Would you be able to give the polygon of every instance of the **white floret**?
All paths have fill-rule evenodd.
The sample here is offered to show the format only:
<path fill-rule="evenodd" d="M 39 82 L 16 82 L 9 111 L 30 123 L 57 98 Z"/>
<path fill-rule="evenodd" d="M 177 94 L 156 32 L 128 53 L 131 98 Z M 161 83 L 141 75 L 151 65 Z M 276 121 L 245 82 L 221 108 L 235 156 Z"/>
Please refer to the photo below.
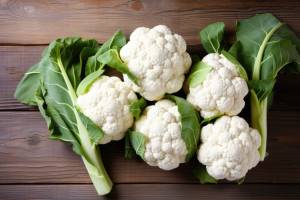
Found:
<path fill-rule="evenodd" d="M 240 76 L 234 64 L 233 64 L 227 59 L 222 55 L 215 53 L 211 53 L 204 57 L 202 61 L 207 64 L 213 68 L 208 74 L 205 80 L 199 85 L 195 87 L 190 87 L 190 92 L 188 95 L 187 99 L 190 103 L 194 105 L 196 109 L 200 111 L 202 117 L 207 118 L 225 114 L 231 116 L 239 114 L 245 105 L 244 98 L 248 94 L 248 89 L 246 81 L 242 78 Z"/>
<path fill-rule="evenodd" d="M 134 91 L 138 92 L 149 101 L 161 99 L 165 93 L 174 93 L 180 90 L 183 84 L 184 78 L 184 74 L 189 70 L 191 63 L 191 59 L 189 55 L 186 51 L 186 43 L 182 36 L 172 33 L 167 26 L 159 25 L 151 29 L 143 27 L 140 27 L 134 30 L 130 36 L 130 40 L 120 51 L 120 57 L 127 64 L 129 69 L 139 80 L 139 86 L 135 84 L 124 74 L 124 81 L 130 83 Z"/>
<path fill-rule="evenodd" d="M 254 167 L 259 163 L 260 157 L 258 149 L 260 147 L 261 139 L 260 135 L 256 129 L 252 129 L 244 119 L 237 116 L 230 117 L 228 116 L 223 116 L 213 124 L 209 124 L 202 128 L 201 135 L 202 143 L 198 152 L 198 160 L 204 165 L 206 165 L 207 172 L 216 179 L 226 179 L 230 181 L 237 180 L 243 178 L 250 169 Z"/>
<path fill-rule="evenodd" d="M 112 140 L 119 140 L 123 138 L 125 133 L 127 129 L 131 127 L 133 123 L 133 117 L 129 109 L 130 105 L 133 101 L 138 100 L 134 92 L 130 87 L 128 83 L 123 82 L 117 77 L 100 76 L 102 77 L 95 81 L 87 93 L 82 95 L 78 97 L 77 103 L 83 113 L 87 116 L 96 124 L 101 127 L 105 134 L 99 143 L 104 144 L 109 142 Z"/>
<path fill-rule="evenodd" d="M 169 100 L 160 100 L 154 105 L 149 106 L 145 109 L 143 114 L 139 120 L 135 124 L 135 130 L 145 135 L 147 139 L 146 148 L 144 156 L 144 160 L 151 166 L 157 166 L 162 169 L 166 170 L 170 170 L 178 167 L 180 163 L 184 163 L 187 154 L 187 150 L 186 145 L 184 141 L 181 137 L 181 118 L 176 104 Z"/>

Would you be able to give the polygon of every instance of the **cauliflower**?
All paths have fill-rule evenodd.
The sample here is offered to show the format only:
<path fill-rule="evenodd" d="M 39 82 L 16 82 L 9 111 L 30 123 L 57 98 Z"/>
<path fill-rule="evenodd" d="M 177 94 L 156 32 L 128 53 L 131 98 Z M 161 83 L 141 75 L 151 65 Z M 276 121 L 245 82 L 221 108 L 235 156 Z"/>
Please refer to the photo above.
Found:
<path fill-rule="evenodd" d="M 166 170 L 170 170 L 178 167 L 180 163 L 184 163 L 187 153 L 188 153 L 186 145 L 184 141 L 181 137 L 181 117 L 176 104 L 169 100 L 160 100 L 153 105 L 149 106 L 145 109 L 143 114 L 139 120 L 135 124 L 135 131 L 137 131 L 144 135 L 147 139 L 146 140 L 145 148 L 144 159 L 149 165 L 153 166 L 157 166 L 162 169 Z"/>
<path fill-rule="evenodd" d="M 214 124 L 209 124 L 202 128 L 201 137 L 202 143 L 198 152 L 198 159 L 202 164 L 206 165 L 207 172 L 216 179 L 226 179 L 230 181 L 240 179 L 246 175 L 247 171 L 256 166 L 260 159 L 260 155 L 258 149 L 261 143 L 261 137 L 257 130 L 250 128 L 247 122 L 243 118 L 236 116 L 231 117 L 227 116 L 223 116 L 217 120 Z"/>
<path fill-rule="evenodd" d="M 140 27 L 134 30 L 130 36 L 130 40 L 120 51 L 120 57 L 127 65 L 130 72 L 134 74 L 139 80 L 139 85 L 134 84 L 128 77 L 128 76 L 124 74 L 124 81 L 130 83 L 134 91 L 138 92 L 146 99 L 152 101 L 161 99 L 165 93 L 171 94 L 180 90 L 184 81 L 184 75 L 189 69 L 191 65 L 191 59 L 189 55 L 186 51 L 186 43 L 182 36 L 172 33 L 167 26 L 159 25 L 151 29 L 143 27 Z"/>
<path fill-rule="evenodd" d="M 243 108 L 245 104 L 243 98 L 247 95 L 248 91 L 247 83 L 240 75 L 236 65 L 230 62 L 225 56 L 216 53 L 212 53 L 207 55 L 203 58 L 202 62 L 208 65 L 212 68 L 206 76 L 203 82 L 194 87 L 189 86 L 190 91 L 186 99 L 197 108 L 196 109 L 200 111 L 202 117 L 205 118 L 215 117 L 216 116 L 225 114 L 231 116 L 237 115 Z"/>
<path fill-rule="evenodd" d="M 123 138 L 125 133 L 127 129 L 131 127 L 133 123 L 133 117 L 130 111 L 130 105 L 133 101 L 137 100 L 137 97 L 128 84 L 123 82 L 117 77 L 100 76 L 102 77 L 95 81 L 87 93 L 79 96 L 77 100 L 77 103 L 83 113 L 87 116 L 96 124 L 101 127 L 104 133 L 104 137 L 98 143 L 103 144 L 110 142 L 112 140 L 119 140 Z"/>

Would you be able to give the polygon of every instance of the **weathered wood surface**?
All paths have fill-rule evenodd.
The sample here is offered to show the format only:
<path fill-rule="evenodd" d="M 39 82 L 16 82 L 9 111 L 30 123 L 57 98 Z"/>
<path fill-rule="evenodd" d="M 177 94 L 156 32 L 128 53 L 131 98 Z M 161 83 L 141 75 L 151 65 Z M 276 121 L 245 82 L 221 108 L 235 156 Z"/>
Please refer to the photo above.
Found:
<path fill-rule="evenodd" d="M 62 0 L 47 0 L 43 1 L 25 0 L 0 0 L 0 199 L 102 199 L 97 197 L 79 157 L 74 154 L 69 146 L 59 141 L 52 141 L 48 139 L 48 132 L 44 121 L 36 109 L 20 104 L 12 97 L 17 84 L 23 74 L 30 66 L 38 61 L 43 48 L 55 38 L 74 35 L 86 38 L 96 38 L 100 43 L 109 38 L 117 29 L 122 29 L 127 36 L 136 26 L 154 26 L 158 24 L 165 24 L 186 38 L 189 48 L 193 52 L 200 52 L 201 47 L 198 37 L 198 31 L 209 23 L 217 21 L 225 21 L 228 37 L 232 39 L 235 20 L 246 18 L 257 13 L 272 12 L 284 22 L 290 25 L 296 33 L 300 35 L 300 0 L 270 0 L 260 1 L 220 0 L 216 1 L 206 0 L 158 0 L 133 1 L 119 0 L 114 1 L 104 0 L 78 0 L 74 1 Z M 123 155 L 123 142 L 109 144 L 102 147 L 103 159 L 109 173 L 116 184 L 111 195 L 104 199 L 200 199 L 300 199 L 300 162 L 298 158 L 300 153 L 300 98 L 299 91 L 300 81 L 299 76 L 282 74 L 277 82 L 276 87 L 275 100 L 269 114 L 268 122 L 269 127 L 268 150 L 270 156 L 256 168 L 249 172 L 244 185 L 238 186 L 234 184 L 204 185 L 197 184 L 191 173 L 191 166 L 184 165 L 174 171 L 166 172 L 149 166 L 138 160 L 124 160 Z"/>
<path fill-rule="evenodd" d="M 286 23 L 290 24 L 297 33 L 300 33 L 299 19 L 299 0 L 269 0 L 261 1 L 221 0 L 217 1 L 205 0 L 200 0 L 196 1 L 192 0 L 147 0 L 143 1 L 135 0 L 132 1 L 122 0 L 111 1 L 107 0 L 78 0 L 74 1 L 62 0 L 58 1 L 50 0 L 41 1 L 29 0 L 2 0 L 0 3 L 0 43 L 9 44 L 46 44 L 50 41 L 58 37 L 74 35 L 79 35 L 83 37 L 96 38 L 100 41 L 106 40 L 112 33 L 118 29 L 122 30 L 127 34 L 131 32 L 135 27 L 142 26 L 154 26 L 158 24 L 165 24 L 171 27 L 175 31 L 183 35 L 190 44 L 194 43 L 198 43 L 198 31 L 206 25 L 212 22 L 219 21 L 224 21 L 229 31 L 232 32 L 236 20 L 249 17 L 257 13 L 272 12 Z"/>
<path fill-rule="evenodd" d="M 140 200 L 151 200 L 156 199 L 169 200 L 167 199 L 176 200 L 198 199 L 205 200 L 217 199 L 228 200 L 242 200 L 240 199 L 251 200 L 255 199 L 264 200 L 272 200 L 276 199 L 293 200 L 299 200 L 300 194 L 300 185 L 296 184 L 292 185 L 284 185 L 280 184 L 272 185 L 268 184 L 244 185 L 239 186 L 226 184 L 220 185 L 208 185 L 184 184 L 116 184 L 112 193 L 105 197 L 96 196 L 95 191 L 92 185 L 70 184 L 66 185 L 0 185 L 0 191 L 5 191 L 2 196 L 3 199 L 8 200 L 31 199 L 37 199 L 50 200 L 54 199 L 73 200 L 80 200 L 84 199 L 93 200 L 113 200 L 117 199 Z"/>

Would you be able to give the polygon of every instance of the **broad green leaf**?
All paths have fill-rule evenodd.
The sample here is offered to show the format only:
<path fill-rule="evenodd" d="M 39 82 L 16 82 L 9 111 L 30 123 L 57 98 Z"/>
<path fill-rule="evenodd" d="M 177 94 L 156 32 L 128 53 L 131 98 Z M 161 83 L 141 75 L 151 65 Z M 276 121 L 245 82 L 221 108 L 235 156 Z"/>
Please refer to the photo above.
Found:
<path fill-rule="evenodd" d="M 147 139 L 142 133 L 135 131 L 128 131 L 128 133 L 130 136 L 130 140 L 131 144 L 137 155 L 139 155 L 143 160 L 144 158 L 144 154 L 146 149 L 146 145 Z"/>
<path fill-rule="evenodd" d="M 268 14 L 260 14 L 255 16 L 248 19 L 242 20 L 237 23 L 237 30 L 236 37 L 240 44 L 240 49 L 239 54 L 240 56 L 239 61 L 245 68 L 252 78 L 258 74 L 258 78 L 259 80 L 260 67 L 265 49 L 267 46 L 269 41 L 275 33 L 283 24 L 279 21 L 271 14 L 267 13 Z"/>
<path fill-rule="evenodd" d="M 122 73 L 127 75 L 134 83 L 138 84 L 138 80 L 136 76 L 130 72 L 126 64 L 120 59 L 118 51 L 115 49 L 111 49 L 100 55 L 97 59 L 99 62 L 107 65 L 112 68 L 113 68 Z"/>
<path fill-rule="evenodd" d="M 39 69 L 39 64 L 35 64 L 37 65 L 33 65 L 24 75 L 22 79 L 19 83 L 17 87 L 14 95 L 17 100 L 23 103 L 30 105 L 37 105 L 36 99 L 35 98 L 35 94 L 40 86 L 40 77 L 41 77 L 38 67 Z"/>
<path fill-rule="evenodd" d="M 239 58 L 239 57 L 240 42 L 239 41 L 235 41 L 228 51 L 228 53 L 237 59 Z"/>
<path fill-rule="evenodd" d="M 248 81 L 248 86 L 250 90 L 254 90 L 258 99 L 258 101 L 261 101 L 268 97 L 271 94 L 276 81 L 274 79 L 270 79 L 268 80 L 252 80 Z"/>
<path fill-rule="evenodd" d="M 274 34 L 272 38 L 274 40 L 283 39 L 290 40 L 292 44 L 294 44 L 295 45 L 298 52 L 300 52 L 300 40 L 296 34 L 291 30 L 287 24 L 283 24 Z"/>
<path fill-rule="evenodd" d="M 293 62 L 298 63 L 295 67 L 299 69 L 299 52 L 298 52 L 300 41 L 294 33 L 290 29 L 271 14 L 267 13 L 268 14 L 260 14 L 245 20 L 241 20 L 237 25 L 237 39 L 240 43 L 239 60 L 246 69 L 249 75 L 251 75 L 252 79 L 265 79 L 276 78 L 278 71 L 279 71 L 288 64 Z"/>
<path fill-rule="evenodd" d="M 135 120 L 139 119 L 140 116 L 144 109 L 147 105 L 147 104 L 144 98 L 141 97 L 141 98 L 135 101 L 130 104 L 130 111 L 135 119 Z"/>
<path fill-rule="evenodd" d="M 235 65 L 238 71 L 238 72 L 241 77 L 242 78 L 247 81 L 248 79 L 247 73 L 241 64 L 237 61 L 235 57 L 234 57 L 229 53 L 223 50 L 222 50 L 221 54 L 228 60 Z"/>
<path fill-rule="evenodd" d="M 50 133 L 50 138 L 56 140 L 61 140 L 65 142 L 68 142 L 72 144 L 73 151 L 77 153 L 78 155 L 82 155 L 84 153 L 79 141 L 77 137 L 70 130 L 66 128 L 68 126 L 55 107 L 54 108 L 51 104 L 49 105 L 46 104 L 44 96 L 46 96 L 46 91 L 43 83 L 41 83 L 41 87 L 37 90 L 35 96 L 38 107 L 41 114 L 45 120 L 47 124 L 48 129 Z"/>
<path fill-rule="evenodd" d="M 295 45 L 292 44 L 290 40 L 287 40 L 283 39 L 285 40 L 281 40 L 271 41 L 270 43 L 265 50 L 263 60 L 261 64 L 261 79 L 265 80 L 266 79 L 276 79 L 278 72 L 284 67 L 293 62 L 295 63 L 293 64 L 300 66 L 300 56 L 297 50 Z"/>
<path fill-rule="evenodd" d="M 181 134 L 182 138 L 185 142 L 187 149 L 188 153 L 185 160 L 189 161 L 194 155 L 197 150 L 199 139 L 200 141 L 200 117 L 198 113 L 189 102 L 188 102 L 184 99 L 183 98 L 172 95 L 167 95 L 166 98 L 171 100 L 171 101 L 175 102 L 178 107 L 178 110 L 181 116 L 181 126 L 182 124 L 181 130 Z"/>
<path fill-rule="evenodd" d="M 85 74 L 86 76 L 93 72 L 97 71 L 99 68 L 103 68 L 105 66 L 96 59 L 102 54 L 111 49 L 116 49 L 119 53 L 119 51 L 126 43 L 126 38 L 124 34 L 120 31 L 117 31 L 113 36 L 100 47 L 95 55 L 90 57 L 87 61 L 85 72 Z"/>
<path fill-rule="evenodd" d="M 207 64 L 202 61 L 201 61 L 197 63 L 196 63 L 191 70 L 191 72 L 188 78 L 189 87 L 195 87 L 201 84 L 206 78 L 208 74 L 213 68 Z"/>
<path fill-rule="evenodd" d="M 116 49 L 118 52 L 126 43 L 126 38 L 122 31 L 116 31 L 113 36 L 107 41 L 103 44 L 97 53 L 99 55 L 100 55 L 107 51 L 111 49 Z"/>
<path fill-rule="evenodd" d="M 207 52 L 208 53 L 220 53 L 221 49 L 222 51 L 221 43 L 224 35 L 225 25 L 223 22 L 217 22 L 207 26 L 202 30 L 200 32 L 200 37 L 202 45 Z"/>
<path fill-rule="evenodd" d="M 201 184 L 211 183 L 212 184 L 216 184 L 218 181 L 216 179 L 209 175 L 207 171 L 205 166 L 200 164 L 198 165 L 193 169 L 193 173 L 195 177 L 199 180 Z"/>
<path fill-rule="evenodd" d="M 98 70 L 90 74 L 83 79 L 80 83 L 76 91 L 77 95 L 82 95 L 89 91 L 90 88 L 95 81 L 100 78 L 100 77 L 104 72 L 104 70 L 100 69 L 98 69 Z"/>
<path fill-rule="evenodd" d="M 300 40 L 290 29 L 271 14 L 267 13 L 257 15 L 248 19 L 242 20 L 237 23 L 237 32 L 236 36 L 239 43 L 238 60 L 246 69 L 249 79 L 253 79 L 249 83 L 251 90 L 250 94 L 252 127 L 257 129 L 260 132 L 262 140 L 260 150 L 261 160 L 264 160 L 266 155 L 267 133 L 267 109 L 272 99 L 273 89 L 277 74 L 286 67 L 289 71 L 300 72 L 299 49 Z"/>
<path fill-rule="evenodd" d="M 77 96 L 75 92 L 75 88 L 81 82 L 81 73 L 90 52 L 95 46 L 95 40 L 83 40 L 79 38 L 67 38 L 63 39 L 58 39 L 51 43 L 44 53 L 39 65 L 40 79 L 35 83 L 39 85 L 35 93 L 36 102 L 42 115 L 47 123 L 48 128 L 51 134 L 50 138 L 60 140 L 71 143 L 74 151 L 82 157 L 92 181 L 99 195 L 107 194 L 111 189 L 112 184 L 104 168 L 97 149 L 96 143 L 102 138 L 103 134 L 101 128 L 96 125 L 87 117 L 82 114 L 76 107 Z"/>

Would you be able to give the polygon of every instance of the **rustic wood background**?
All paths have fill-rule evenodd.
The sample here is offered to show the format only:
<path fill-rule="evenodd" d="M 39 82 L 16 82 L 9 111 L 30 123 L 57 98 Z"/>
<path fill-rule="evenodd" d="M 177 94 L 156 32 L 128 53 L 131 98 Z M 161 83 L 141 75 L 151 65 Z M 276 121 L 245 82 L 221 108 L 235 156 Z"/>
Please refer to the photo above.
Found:
<path fill-rule="evenodd" d="M 102 155 L 108 171 L 115 183 L 113 192 L 106 197 L 97 197 L 79 157 L 74 154 L 69 146 L 61 142 L 49 140 L 45 122 L 35 108 L 29 107 L 19 103 L 14 99 L 13 94 L 16 86 L 23 74 L 30 66 L 38 61 L 42 50 L 50 41 L 58 37 L 76 35 L 88 38 L 96 38 L 100 41 L 104 41 L 117 29 L 121 29 L 128 35 L 136 26 L 153 26 L 159 24 L 165 24 L 186 38 L 190 49 L 197 50 L 201 49 L 198 38 L 198 31 L 210 22 L 223 21 L 227 24 L 227 31 L 232 35 L 235 21 L 258 13 L 271 12 L 293 28 L 296 33 L 300 36 L 300 0 L 286 0 L 282 1 L 274 0 L 259 1 L 247 0 L 243 1 L 233 0 L 174 1 L 168 0 L 127 1 L 67 0 L 0 0 L 0 199 L 8 200 L 13 199 L 127 199 L 135 200 L 162 199 L 300 199 L 300 125 L 300 97 L 299 93 L 300 79 L 295 75 L 280 74 L 276 87 L 275 100 L 268 117 L 269 126 L 268 151 L 271 155 L 254 170 L 250 171 L 244 184 L 240 185 L 226 183 L 215 185 L 199 185 L 191 174 L 190 166 L 184 165 L 174 171 L 166 172 L 149 166 L 138 160 L 124 160 L 123 155 L 123 142 L 110 144 L 102 147 Z"/>

